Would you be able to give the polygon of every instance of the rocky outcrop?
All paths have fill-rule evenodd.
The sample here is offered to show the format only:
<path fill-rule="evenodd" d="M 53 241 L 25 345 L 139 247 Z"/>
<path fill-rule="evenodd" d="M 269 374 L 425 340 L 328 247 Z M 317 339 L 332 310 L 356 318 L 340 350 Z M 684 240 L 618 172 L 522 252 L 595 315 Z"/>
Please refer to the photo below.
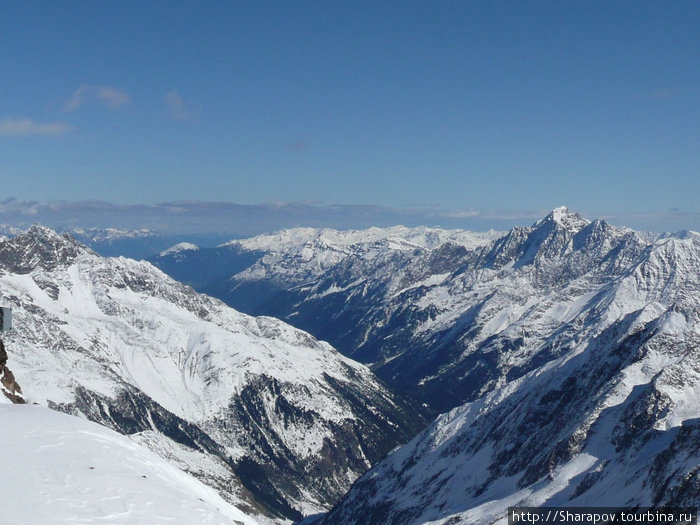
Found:
<path fill-rule="evenodd" d="M 13 374 L 7 366 L 8 356 L 3 342 L 0 339 L 0 390 L 2 394 L 15 404 L 23 404 L 25 401 L 22 395 L 22 391 Z"/>

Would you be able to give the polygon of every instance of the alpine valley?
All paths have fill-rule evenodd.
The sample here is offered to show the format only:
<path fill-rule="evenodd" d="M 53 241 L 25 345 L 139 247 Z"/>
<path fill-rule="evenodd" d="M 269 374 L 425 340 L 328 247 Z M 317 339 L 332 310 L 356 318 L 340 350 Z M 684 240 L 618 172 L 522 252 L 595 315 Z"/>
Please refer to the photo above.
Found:
<path fill-rule="evenodd" d="M 225 279 L 205 284 L 209 292 L 252 312 L 278 316 L 335 345 L 341 352 L 370 366 L 388 385 L 444 413 L 408 444 L 397 449 L 357 481 L 341 502 L 321 521 L 325 524 L 349 523 L 506 523 L 507 507 L 519 505 L 697 506 L 700 494 L 700 235 L 694 232 L 654 235 L 586 219 L 560 207 L 530 227 L 517 227 L 504 234 L 472 234 L 429 229 L 395 229 L 352 232 L 293 230 L 230 243 L 215 250 L 255 259 L 253 263 L 237 261 Z M 209 254 L 188 247 L 168 252 L 153 260 L 168 272 L 191 271 Z"/>

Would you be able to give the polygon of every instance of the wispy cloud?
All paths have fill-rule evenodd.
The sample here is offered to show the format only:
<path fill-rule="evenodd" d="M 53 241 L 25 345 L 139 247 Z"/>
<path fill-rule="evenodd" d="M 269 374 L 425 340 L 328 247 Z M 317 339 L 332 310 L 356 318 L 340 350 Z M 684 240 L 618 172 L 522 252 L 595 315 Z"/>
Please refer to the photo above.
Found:
<path fill-rule="evenodd" d="M 32 201 L 19 201 L 13 198 L 11 198 L 0 201 L 0 215 L 6 215 L 10 216 L 15 215 L 36 215 L 38 210 L 37 207 L 38 202 Z"/>
<path fill-rule="evenodd" d="M 172 90 L 164 95 L 163 100 L 168 112 L 168 116 L 176 120 L 186 121 L 191 119 L 191 114 L 187 109 L 184 100 L 177 90 Z"/>
<path fill-rule="evenodd" d="M 36 122 L 28 118 L 15 119 L 9 118 L 0 121 L 0 136 L 30 136 L 34 135 L 43 136 L 60 136 L 72 130 L 72 126 L 61 122 L 41 123 Z"/>
<path fill-rule="evenodd" d="M 89 101 L 94 100 L 99 102 L 111 110 L 117 110 L 130 103 L 130 96 L 125 92 L 116 88 L 108 86 L 96 86 L 85 84 L 74 91 L 70 98 L 65 102 L 64 109 L 67 112 L 72 112 L 80 108 Z"/>

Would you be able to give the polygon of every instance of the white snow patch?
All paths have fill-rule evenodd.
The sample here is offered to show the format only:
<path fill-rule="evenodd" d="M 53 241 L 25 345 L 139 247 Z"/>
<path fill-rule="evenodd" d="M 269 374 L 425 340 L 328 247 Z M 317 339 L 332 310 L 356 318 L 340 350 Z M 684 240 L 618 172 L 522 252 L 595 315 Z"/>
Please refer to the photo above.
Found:
<path fill-rule="evenodd" d="M 185 251 L 195 251 L 200 250 L 198 246 L 194 244 L 186 242 L 183 242 L 176 244 L 158 254 L 162 257 L 165 256 L 179 253 Z"/>

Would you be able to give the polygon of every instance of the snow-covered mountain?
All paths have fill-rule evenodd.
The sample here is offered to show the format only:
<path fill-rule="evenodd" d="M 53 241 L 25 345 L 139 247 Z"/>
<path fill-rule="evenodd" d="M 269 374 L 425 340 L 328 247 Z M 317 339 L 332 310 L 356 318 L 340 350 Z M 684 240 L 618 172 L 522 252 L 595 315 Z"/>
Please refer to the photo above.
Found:
<path fill-rule="evenodd" d="M 700 403 L 700 235 L 692 232 L 655 236 L 586 219 L 559 207 L 530 227 L 517 227 L 499 238 L 476 247 L 447 242 L 426 249 L 363 251 L 344 256 L 315 272 L 291 273 L 290 286 L 275 289 L 263 310 L 289 320 L 334 344 L 346 354 L 369 364 L 387 381 L 443 411 L 455 407 L 361 478 L 323 523 L 505 523 L 506 507 L 518 505 L 697 505 L 700 500 Z M 257 263 L 233 277 L 239 289 L 269 284 L 295 267 L 293 253 L 304 262 L 301 244 L 274 253 L 282 261 L 266 266 Z M 324 260 L 315 254 L 308 261 Z"/>
<path fill-rule="evenodd" d="M 295 230 L 231 243 L 244 254 L 263 254 L 255 263 L 241 269 L 228 281 L 218 272 L 218 290 L 210 283 L 202 288 L 246 310 L 276 316 L 329 342 L 346 355 L 369 365 L 389 384 L 443 411 L 475 398 L 507 380 L 520 376 L 558 352 L 547 343 L 563 323 L 586 305 L 589 299 L 632 265 L 654 241 L 651 237 L 599 221 L 589 221 L 560 207 L 531 227 L 518 227 L 505 234 L 403 228 L 329 233 L 316 230 Z M 541 350 L 524 355 L 518 361 L 502 359 L 503 352 L 521 347 L 529 340 Z M 191 273 L 200 265 L 174 262 L 155 261 L 174 275 L 177 267 Z M 186 260 L 203 262 L 200 254 Z"/>
<path fill-rule="evenodd" d="M 482 245 L 500 236 L 499 232 L 473 232 L 423 227 L 409 228 L 402 226 L 386 228 L 371 228 L 364 230 L 344 230 L 309 228 L 294 228 L 244 239 L 233 240 L 214 248 L 202 248 L 200 254 L 188 253 L 192 257 L 207 257 L 191 262 L 199 268 L 219 266 L 222 278 L 236 278 L 226 285 L 230 288 L 245 280 L 259 280 L 265 277 L 279 286 L 284 288 L 301 283 L 318 276 L 347 257 L 358 256 L 379 251 L 397 251 L 430 250 L 448 242 L 471 248 Z M 174 260 L 166 256 L 183 252 L 183 246 L 175 245 L 149 260 L 169 273 L 180 271 L 184 277 L 194 277 L 178 269 L 178 264 L 183 265 L 183 259 Z M 246 258 L 236 264 L 236 258 Z M 187 247 L 193 249 L 194 245 Z"/>
<path fill-rule="evenodd" d="M 472 377 L 471 401 L 441 416 L 417 437 L 363 476 L 323 523 L 507 523 L 506 514 L 509 506 L 697 506 L 700 501 L 700 254 L 700 234 L 690 232 L 649 240 L 625 229 L 615 229 L 601 222 L 588 222 L 560 208 L 529 229 L 517 229 L 474 258 L 457 281 L 432 287 L 419 300 L 450 305 L 426 323 L 447 325 L 460 333 L 461 352 L 453 363 L 471 359 L 472 367 L 461 367 L 466 377 L 478 369 L 484 378 Z M 462 285 L 462 294 L 445 294 Z"/>
<path fill-rule="evenodd" d="M 198 251 L 199 247 L 194 244 L 186 242 L 181 242 L 172 246 L 167 249 L 160 252 L 159 256 L 164 257 L 170 255 L 176 255 L 184 253 L 182 252 L 194 251 Z"/>
<path fill-rule="evenodd" d="M 269 234 L 263 234 L 250 238 L 230 241 L 221 246 L 240 246 L 250 251 L 276 252 L 291 249 L 297 251 L 298 246 L 307 245 L 307 249 L 316 246 L 324 247 L 340 251 L 344 248 L 371 243 L 388 241 L 399 249 L 412 248 L 432 249 L 446 242 L 451 242 L 469 247 L 479 246 L 499 235 L 499 232 L 471 232 L 463 230 L 447 230 L 442 228 L 393 226 L 386 228 L 373 227 L 361 230 L 338 230 L 330 228 L 292 228 Z"/>
<path fill-rule="evenodd" d="M 24 231 L 12 225 L 4 224 L 0 224 L 0 240 L 6 240 L 15 236 L 23 232 Z"/>
<path fill-rule="evenodd" d="M 278 288 L 284 290 L 310 282 L 323 276 L 330 270 L 347 260 L 374 260 L 392 254 L 413 255 L 430 251 L 446 243 L 450 243 L 470 249 L 480 246 L 499 236 L 498 232 L 473 232 L 422 227 L 412 228 L 397 226 L 389 228 L 376 228 L 342 231 L 327 229 L 297 228 L 228 243 L 224 246 L 237 248 L 244 253 L 264 253 L 262 257 L 251 266 L 233 276 L 230 296 L 245 295 L 246 285 L 264 283 L 272 289 Z"/>
<path fill-rule="evenodd" d="M 165 524 L 254 525 L 258 522 L 224 500 L 218 493 L 128 438 L 94 423 L 36 406 L 4 404 L 0 397 L 0 420 L 2 424 L 0 435 L 0 460 L 3 470 L 0 492 L 2 496 L 2 522 L 16 524 L 48 524 L 93 523 L 141 525 Z"/>
<path fill-rule="evenodd" d="M 602 221 L 588 221 L 563 209 L 557 209 L 531 227 L 518 227 L 491 243 L 471 250 L 449 242 L 429 251 L 406 254 L 394 252 L 372 259 L 365 257 L 347 259 L 317 279 L 277 295 L 269 310 L 271 314 L 288 319 L 319 337 L 328 339 L 348 356 L 371 365 L 378 375 L 394 386 L 412 393 L 440 410 L 445 410 L 475 398 L 504 382 L 521 376 L 543 362 L 555 357 L 559 347 L 552 341 L 565 322 L 585 308 L 589 300 L 630 268 L 649 246 L 649 241 L 631 230 L 613 227 Z M 505 359 L 525 345 L 529 349 L 517 359 Z M 328 318 L 321 327 L 313 321 L 322 313 Z"/>
<path fill-rule="evenodd" d="M 443 411 L 468 401 L 556 356 L 557 346 L 550 344 L 563 322 L 585 307 L 589 299 L 630 268 L 651 244 L 650 238 L 624 228 L 615 228 L 602 221 L 589 221 L 560 208 L 530 227 L 517 227 L 496 240 L 477 246 L 444 242 L 429 249 L 364 251 L 353 254 L 299 284 L 275 292 L 262 311 L 284 319 L 332 343 L 346 355 L 370 365 L 388 383 Z M 256 277 L 250 269 L 235 275 L 235 293 L 246 287 L 268 286 L 270 277 Z M 528 343 L 539 349 L 525 353 L 517 360 L 502 358 Z"/>
<path fill-rule="evenodd" d="M 13 330 L 4 336 L 15 374 L 27 400 L 88 418 L 130 436 L 221 492 L 226 499 L 248 513 L 295 518 L 330 507 L 363 471 L 422 427 L 421 417 L 384 388 L 367 368 L 339 355 L 331 346 L 276 319 L 249 317 L 172 280 L 148 263 L 122 258 L 102 258 L 71 238 L 35 225 L 26 233 L 0 244 L 0 302 L 13 308 Z"/>

